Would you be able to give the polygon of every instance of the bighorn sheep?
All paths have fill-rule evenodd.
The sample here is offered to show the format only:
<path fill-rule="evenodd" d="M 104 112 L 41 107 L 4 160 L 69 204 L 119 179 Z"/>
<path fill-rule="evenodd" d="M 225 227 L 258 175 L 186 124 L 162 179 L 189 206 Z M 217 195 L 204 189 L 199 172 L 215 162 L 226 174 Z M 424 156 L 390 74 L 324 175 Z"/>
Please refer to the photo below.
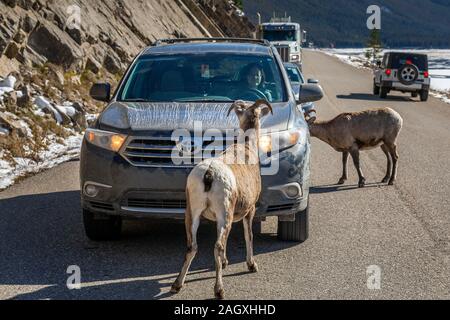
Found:
<path fill-rule="evenodd" d="M 395 183 L 397 175 L 398 155 L 396 142 L 403 124 L 403 119 L 397 112 L 389 108 L 377 109 L 351 113 L 344 113 L 329 121 L 317 121 L 314 116 L 308 120 L 311 136 L 315 137 L 327 143 L 337 151 L 343 153 L 343 174 L 338 183 L 343 185 L 348 178 L 347 171 L 347 163 L 349 155 L 351 155 L 358 173 L 359 179 L 359 188 L 364 187 L 366 181 L 360 166 L 360 158 L 359 151 L 371 149 L 380 146 L 387 158 L 387 172 L 385 177 L 383 178 L 382 183 L 389 182 L 389 186 Z"/>
<path fill-rule="evenodd" d="M 247 252 L 247 265 L 250 272 L 257 272 L 258 268 L 253 256 L 253 243 L 252 224 L 256 209 L 256 205 L 261 192 L 261 178 L 259 160 L 259 147 L 260 119 L 273 111 L 271 106 L 266 100 L 258 100 L 252 106 L 240 101 L 236 101 L 229 110 L 228 117 L 234 109 L 240 123 L 240 127 L 245 133 L 247 140 L 232 145 L 218 158 L 205 160 L 193 169 L 188 178 L 186 192 L 187 206 L 185 216 L 185 222 L 188 248 L 182 269 L 172 288 L 171 293 L 178 293 L 184 285 L 187 272 L 197 252 L 197 241 L 196 237 L 201 217 L 217 222 L 217 241 L 214 249 L 216 269 L 216 282 L 214 290 L 216 298 L 224 299 L 224 292 L 222 278 L 222 269 L 226 268 L 228 264 L 226 252 L 227 240 L 234 222 L 243 221 Z M 241 164 L 231 160 L 243 155 L 246 161 Z"/>

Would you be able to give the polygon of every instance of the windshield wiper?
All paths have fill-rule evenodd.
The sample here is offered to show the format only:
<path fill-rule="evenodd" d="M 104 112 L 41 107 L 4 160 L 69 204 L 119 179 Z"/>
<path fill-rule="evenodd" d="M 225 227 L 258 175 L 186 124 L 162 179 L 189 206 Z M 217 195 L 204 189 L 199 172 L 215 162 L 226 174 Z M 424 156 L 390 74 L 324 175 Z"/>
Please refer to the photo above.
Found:
<path fill-rule="evenodd" d="M 223 100 L 215 99 L 194 99 L 190 100 L 178 99 L 173 101 L 176 101 L 174 102 L 187 103 L 203 102 L 206 103 L 224 103 L 231 102 L 234 100 L 228 99 L 227 100 L 221 99 Z"/>
<path fill-rule="evenodd" d="M 151 102 L 151 101 L 141 98 L 136 98 L 134 99 L 128 99 L 122 100 L 119 102 Z"/>

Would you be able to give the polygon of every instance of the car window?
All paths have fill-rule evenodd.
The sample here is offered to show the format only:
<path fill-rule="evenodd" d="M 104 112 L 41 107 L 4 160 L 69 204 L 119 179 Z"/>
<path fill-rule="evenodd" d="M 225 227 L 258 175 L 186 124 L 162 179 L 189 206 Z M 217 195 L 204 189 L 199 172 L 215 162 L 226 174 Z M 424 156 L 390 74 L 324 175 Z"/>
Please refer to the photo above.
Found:
<path fill-rule="evenodd" d="M 304 82 L 304 81 L 303 77 L 299 71 L 296 67 L 292 67 L 288 66 L 286 67 L 285 68 L 287 73 L 290 81 L 294 83 L 298 83 L 303 84 Z"/>
<path fill-rule="evenodd" d="M 420 70 L 428 70 L 428 64 L 427 57 L 424 55 L 417 55 L 405 53 L 392 53 L 390 54 L 391 60 L 391 66 L 389 66 L 393 69 L 398 69 L 402 67 L 403 65 L 408 64 L 413 64 L 417 66 Z"/>
<path fill-rule="evenodd" d="M 284 83 L 278 65 L 272 57 L 268 56 L 212 53 L 188 54 L 143 56 L 136 62 L 118 95 L 118 100 L 122 101 L 131 100 L 158 102 L 235 101 L 240 100 L 254 101 L 258 99 L 265 99 L 271 102 L 281 102 L 286 101 L 286 95 Z"/>

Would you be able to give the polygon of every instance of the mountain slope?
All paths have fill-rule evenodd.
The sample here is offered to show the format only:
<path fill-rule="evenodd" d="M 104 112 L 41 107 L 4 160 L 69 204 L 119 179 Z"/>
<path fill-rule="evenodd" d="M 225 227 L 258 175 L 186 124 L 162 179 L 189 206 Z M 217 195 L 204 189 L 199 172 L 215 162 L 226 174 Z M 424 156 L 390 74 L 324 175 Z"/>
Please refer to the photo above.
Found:
<path fill-rule="evenodd" d="M 308 31 L 310 40 L 321 46 L 329 47 L 331 43 L 338 47 L 352 47 L 365 45 L 369 32 L 366 26 L 367 16 L 366 11 L 369 5 L 376 4 L 382 8 L 382 39 L 387 46 L 398 47 L 418 46 L 423 47 L 450 47 L 450 0 L 423 0 L 419 1 L 399 0 L 317 0 L 313 1 L 307 0 L 244 0 L 244 10 L 252 21 L 257 22 L 256 13 L 261 12 L 264 21 L 268 21 L 275 11 L 278 15 L 282 15 L 286 12 L 291 15 L 294 21 L 299 21 L 304 29 Z"/>

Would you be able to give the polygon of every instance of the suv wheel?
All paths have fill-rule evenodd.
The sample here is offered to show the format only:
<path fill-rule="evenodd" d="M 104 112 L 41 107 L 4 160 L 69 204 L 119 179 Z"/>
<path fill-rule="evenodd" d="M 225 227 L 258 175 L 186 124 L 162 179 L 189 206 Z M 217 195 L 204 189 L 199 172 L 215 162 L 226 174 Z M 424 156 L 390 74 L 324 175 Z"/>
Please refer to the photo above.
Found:
<path fill-rule="evenodd" d="M 429 92 L 428 90 L 421 90 L 420 95 L 420 99 L 423 103 L 424 102 L 428 100 Z"/>
<path fill-rule="evenodd" d="M 414 65 L 410 64 L 406 64 L 401 67 L 398 72 L 398 79 L 402 84 L 407 85 L 412 85 L 417 79 L 419 75 L 419 69 Z"/>
<path fill-rule="evenodd" d="M 384 87 L 381 87 L 379 93 L 380 98 L 384 99 L 387 98 L 387 95 L 389 91 L 389 89 Z"/>
<path fill-rule="evenodd" d="M 120 238 L 122 226 L 122 221 L 121 217 L 111 216 L 105 216 L 100 219 L 94 216 L 95 214 L 87 210 L 83 209 L 83 221 L 86 234 L 88 238 L 94 241 L 106 241 L 117 240 Z"/>
<path fill-rule="evenodd" d="M 295 222 L 290 222 L 278 221 L 278 238 L 283 241 L 290 241 L 302 243 L 308 239 L 309 233 L 309 204 L 308 207 L 303 211 L 296 213 Z"/>
<path fill-rule="evenodd" d="M 375 95 L 379 95 L 380 93 L 380 87 L 378 86 L 377 85 L 374 79 L 373 88 L 373 94 Z"/>

